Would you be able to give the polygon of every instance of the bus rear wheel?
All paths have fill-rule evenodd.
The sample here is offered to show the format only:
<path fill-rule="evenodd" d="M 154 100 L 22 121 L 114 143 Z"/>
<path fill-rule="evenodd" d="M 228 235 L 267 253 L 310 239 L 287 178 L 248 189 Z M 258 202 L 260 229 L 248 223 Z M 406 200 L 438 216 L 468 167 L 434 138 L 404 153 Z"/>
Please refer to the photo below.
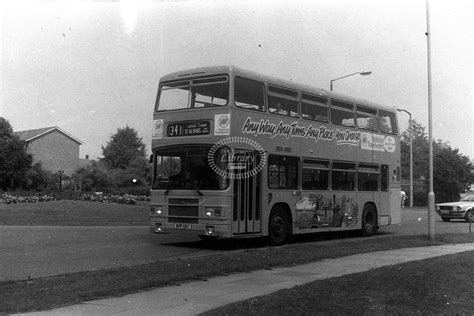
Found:
<path fill-rule="evenodd" d="M 371 204 L 366 204 L 363 209 L 362 220 L 362 236 L 366 237 L 369 236 L 375 235 L 378 229 L 377 218 L 377 213 L 374 206 Z"/>
<path fill-rule="evenodd" d="M 289 238 L 291 234 L 290 229 L 290 225 L 287 213 L 282 207 L 276 206 L 272 211 L 270 216 L 269 223 L 269 239 L 271 245 L 281 245 L 285 243 Z"/>

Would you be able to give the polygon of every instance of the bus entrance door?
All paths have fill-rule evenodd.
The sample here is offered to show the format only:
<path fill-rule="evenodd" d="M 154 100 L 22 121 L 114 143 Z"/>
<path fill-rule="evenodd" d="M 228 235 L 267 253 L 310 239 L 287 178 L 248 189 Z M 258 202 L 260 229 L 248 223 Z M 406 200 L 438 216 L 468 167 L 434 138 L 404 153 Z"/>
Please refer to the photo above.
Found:
<path fill-rule="evenodd" d="M 256 172 L 260 159 L 258 152 L 239 150 L 240 155 L 246 156 L 244 164 L 243 159 L 239 162 L 229 165 L 232 171 L 235 176 L 233 182 L 233 217 L 232 230 L 234 235 L 241 234 L 246 234 L 257 233 L 261 231 L 261 172 Z"/>

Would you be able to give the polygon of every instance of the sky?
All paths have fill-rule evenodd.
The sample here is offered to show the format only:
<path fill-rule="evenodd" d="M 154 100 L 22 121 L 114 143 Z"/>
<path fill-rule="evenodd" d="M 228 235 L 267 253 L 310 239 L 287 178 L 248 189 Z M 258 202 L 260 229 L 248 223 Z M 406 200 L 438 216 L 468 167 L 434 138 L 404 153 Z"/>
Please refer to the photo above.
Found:
<path fill-rule="evenodd" d="M 1 85 L 0 115 L 8 120 L 15 131 L 57 126 L 81 141 L 80 156 L 95 159 L 102 156 L 102 149 L 119 128 L 134 127 L 150 152 L 152 125 L 152 115 L 160 77 L 170 72 L 204 66 L 231 65 L 328 90 L 330 80 L 356 72 L 371 71 L 370 76 L 352 76 L 334 82 L 334 91 L 409 111 L 414 119 L 428 129 L 428 64 L 426 0 L 393 0 L 233 1 L 57 1 L 0 1 L 0 81 Z M 472 43 L 473 35 L 473 6 L 470 0 L 429 0 L 432 84 L 433 138 L 444 141 L 464 155 L 474 159 L 474 127 Z M 408 115 L 402 112 L 399 116 L 400 127 L 404 131 L 408 125 Z"/>

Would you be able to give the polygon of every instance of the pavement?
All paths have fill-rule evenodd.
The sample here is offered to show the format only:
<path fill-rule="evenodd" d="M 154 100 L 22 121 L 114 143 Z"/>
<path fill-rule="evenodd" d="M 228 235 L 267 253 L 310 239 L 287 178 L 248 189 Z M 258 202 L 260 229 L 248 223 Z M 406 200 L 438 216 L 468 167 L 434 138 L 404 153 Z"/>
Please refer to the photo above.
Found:
<path fill-rule="evenodd" d="M 474 243 L 468 243 L 412 248 L 408 248 L 360 254 L 333 259 L 328 259 L 298 266 L 278 268 L 216 277 L 203 281 L 196 281 L 184 283 L 180 285 L 160 288 L 116 298 L 111 298 L 89 301 L 83 303 L 42 312 L 29 313 L 24 315 L 194 315 L 235 302 L 244 300 L 311 282 L 365 271 L 391 265 L 426 259 L 469 251 L 474 251 Z"/>

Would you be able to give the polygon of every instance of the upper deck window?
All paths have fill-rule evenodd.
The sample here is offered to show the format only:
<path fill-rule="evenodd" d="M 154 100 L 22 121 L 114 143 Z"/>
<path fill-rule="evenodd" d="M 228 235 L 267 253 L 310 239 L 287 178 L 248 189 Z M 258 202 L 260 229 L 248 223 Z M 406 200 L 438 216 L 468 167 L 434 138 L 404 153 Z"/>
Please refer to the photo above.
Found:
<path fill-rule="evenodd" d="M 374 109 L 358 105 L 356 114 L 357 118 L 357 126 L 360 128 L 369 130 L 374 131 L 378 131 L 377 109 Z"/>
<path fill-rule="evenodd" d="M 158 111 L 162 111 L 182 109 L 222 106 L 226 105 L 228 103 L 229 93 L 229 81 L 227 76 L 213 76 L 188 80 L 184 80 L 165 82 L 160 85 L 157 108 Z"/>
<path fill-rule="evenodd" d="M 299 117 L 298 102 L 298 92 L 296 91 L 274 86 L 268 86 L 268 101 L 269 111 L 276 114 L 285 115 L 295 117 Z"/>
<path fill-rule="evenodd" d="M 322 122 L 329 122 L 329 110 L 328 101 L 327 97 L 320 95 L 314 95 L 306 93 L 302 93 L 302 100 L 301 107 L 302 117 L 306 119 L 314 120 Z"/>
<path fill-rule="evenodd" d="M 397 123 L 396 119 L 395 114 L 396 113 L 387 111 L 381 110 L 379 110 L 379 122 L 380 132 L 385 133 L 397 135 L 398 133 Z"/>
<path fill-rule="evenodd" d="M 235 87 L 234 97 L 236 106 L 243 108 L 261 111 L 265 111 L 264 96 L 264 84 L 260 82 L 240 77 L 236 77 L 234 85 Z"/>
<path fill-rule="evenodd" d="M 331 100 L 331 121 L 333 124 L 345 126 L 350 127 L 355 127 L 354 112 L 354 108 L 353 104 L 341 101 L 335 100 Z"/>

